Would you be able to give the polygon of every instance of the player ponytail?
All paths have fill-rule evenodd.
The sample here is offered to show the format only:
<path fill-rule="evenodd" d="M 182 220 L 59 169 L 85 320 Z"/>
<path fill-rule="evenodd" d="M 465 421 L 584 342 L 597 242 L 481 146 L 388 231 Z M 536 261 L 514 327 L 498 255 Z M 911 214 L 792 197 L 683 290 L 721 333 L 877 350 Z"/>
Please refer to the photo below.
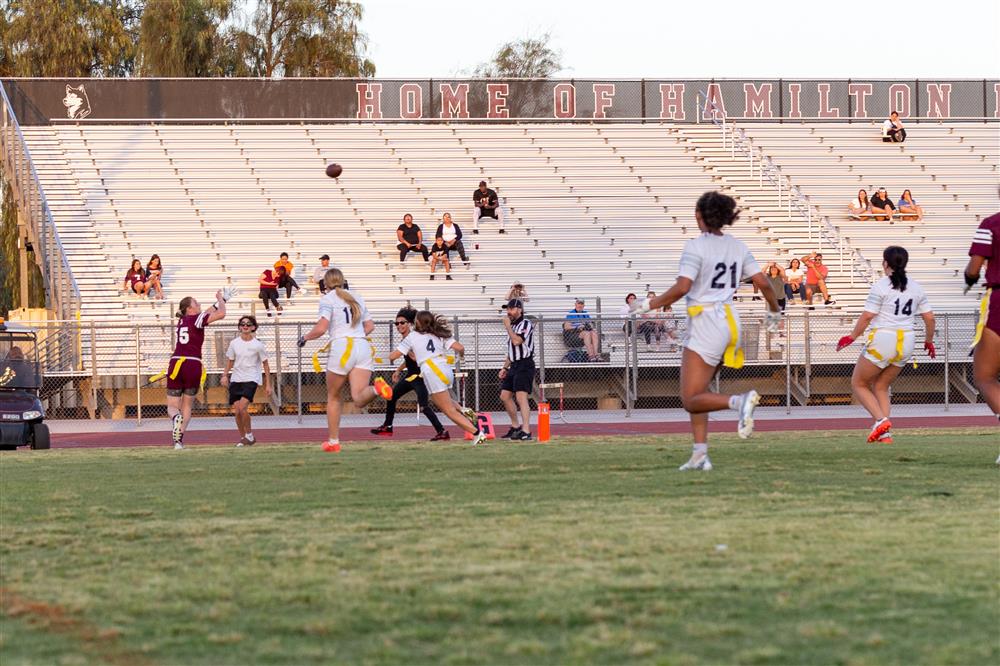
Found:
<path fill-rule="evenodd" d="M 907 278 L 905 269 L 908 262 L 908 253 L 906 249 L 900 246 L 888 246 L 883 253 L 883 260 L 887 267 L 891 272 L 889 276 L 893 289 L 903 292 L 906 290 Z"/>
<path fill-rule="evenodd" d="M 718 230 L 725 226 L 733 224 L 739 218 L 736 201 L 731 197 L 716 191 L 711 191 L 703 193 L 696 203 L 696 211 L 699 215 L 703 224 L 710 229 Z"/>
<path fill-rule="evenodd" d="M 339 298 L 349 305 L 352 322 L 359 322 L 361 315 L 361 310 L 360 306 L 354 297 L 346 289 L 346 281 L 342 272 L 336 268 L 331 268 L 324 274 L 324 283 L 328 291 L 333 289 Z"/>
<path fill-rule="evenodd" d="M 177 312 L 175 312 L 175 317 L 179 319 L 183 318 L 186 314 L 187 309 L 191 306 L 195 299 L 190 296 L 184 298 L 180 301 L 179 308 Z"/>
<path fill-rule="evenodd" d="M 446 318 L 441 315 L 434 315 L 431 311 L 422 310 L 416 314 L 415 325 L 416 331 L 420 333 L 428 333 L 436 336 L 442 339 L 446 339 L 452 337 L 452 331 Z"/>

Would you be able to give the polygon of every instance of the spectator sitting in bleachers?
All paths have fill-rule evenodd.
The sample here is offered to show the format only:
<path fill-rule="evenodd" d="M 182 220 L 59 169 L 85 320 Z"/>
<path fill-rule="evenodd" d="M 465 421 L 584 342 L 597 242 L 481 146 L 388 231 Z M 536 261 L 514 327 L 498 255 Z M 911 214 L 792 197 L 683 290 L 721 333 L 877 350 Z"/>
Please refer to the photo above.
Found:
<path fill-rule="evenodd" d="M 281 252 L 279 261 L 274 264 L 274 269 L 285 269 L 278 287 L 286 289 L 286 299 L 291 299 L 293 287 L 297 291 L 302 290 L 292 276 L 294 266 L 289 260 L 289 256 L 287 252 Z"/>
<path fill-rule="evenodd" d="M 789 263 L 788 269 L 784 271 L 784 293 L 786 297 L 786 303 L 793 302 L 795 293 L 799 293 L 802 303 L 806 302 L 805 272 L 801 267 L 801 263 L 799 259 L 793 258 Z"/>
<path fill-rule="evenodd" d="M 892 110 L 889 118 L 882 123 L 882 142 L 904 142 L 906 137 L 906 132 L 897 112 Z"/>
<path fill-rule="evenodd" d="M 459 226 L 453 223 L 451 213 L 444 213 L 442 217 L 442 224 L 439 225 L 436 231 L 436 237 L 441 236 L 449 251 L 453 250 L 457 251 L 461 259 L 468 269 L 469 263 L 462 240 L 462 232 Z"/>
<path fill-rule="evenodd" d="M 318 287 L 321 294 L 325 294 L 327 290 L 324 278 L 326 273 L 330 268 L 330 258 L 328 254 L 324 254 L 319 257 L 321 264 L 313 271 L 313 281 Z"/>
<path fill-rule="evenodd" d="M 857 198 L 849 202 L 849 211 L 852 218 L 861 219 L 871 217 L 871 204 L 867 193 L 864 189 L 860 189 L 858 193 Z"/>
<path fill-rule="evenodd" d="M 145 276 L 147 284 L 147 292 L 154 292 L 154 298 L 161 300 L 164 298 L 161 282 L 162 274 L 163 270 L 161 260 L 158 254 L 153 254 L 147 265 L 145 272 Z"/>
<path fill-rule="evenodd" d="M 773 261 L 767 264 L 763 272 L 771 285 L 778 303 L 780 311 L 784 311 L 786 307 L 786 280 L 785 271 L 775 262 Z M 757 292 L 756 285 L 753 291 Z"/>
<path fill-rule="evenodd" d="M 148 291 L 148 284 L 145 277 L 145 273 L 141 265 L 141 261 L 137 259 L 133 259 L 130 268 L 127 272 L 123 284 L 123 290 L 127 293 L 134 293 L 144 298 Z"/>
<path fill-rule="evenodd" d="M 621 308 L 620 313 L 626 320 L 622 327 L 627 336 L 631 336 L 632 326 L 632 322 L 627 319 L 637 307 L 635 304 L 637 299 L 636 294 L 629 292 L 625 298 L 625 305 Z"/>
<path fill-rule="evenodd" d="M 564 342 L 569 349 L 577 349 L 582 347 L 586 349 L 588 360 L 593 361 L 601 360 L 598 351 L 598 335 L 591 318 L 585 307 L 585 302 L 581 299 L 576 299 L 574 309 L 570 310 L 563 325 L 563 336 Z"/>
<path fill-rule="evenodd" d="M 400 262 L 405 262 L 406 257 L 409 252 L 420 252 L 425 262 L 429 261 L 429 252 L 426 246 L 422 242 L 422 233 L 419 227 L 413 223 L 413 216 L 408 213 L 403 216 L 403 223 L 397 227 L 397 238 L 399 241 L 397 248 L 400 253 Z"/>
<path fill-rule="evenodd" d="M 648 346 L 651 341 L 651 335 L 656 341 L 655 351 L 662 351 L 661 343 L 664 336 L 668 341 L 668 351 L 676 351 L 676 324 L 673 319 L 671 307 L 667 307 L 659 310 L 652 310 L 641 315 L 643 320 L 638 327 L 638 332 L 643 335 Z M 649 300 L 656 296 L 655 291 L 650 291 L 646 293 Z"/>
<path fill-rule="evenodd" d="M 442 236 L 436 236 L 434 244 L 431 246 L 430 251 L 431 258 L 430 263 L 430 280 L 435 280 L 435 269 L 438 264 L 443 265 L 446 273 L 446 280 L 452 280 L 450 273 L 449 249 L 445 244 Z"/>
<path fill-rule="evenodd" d="M 487 187 L 486 181 L 480 181 L 478 188 L 473 193 L 474 209 L 473 213 L 474 227 L 473 234 L 479 234 L 479 220 L 482 218 L 491 218 L 495 220 L 499 223 L 499 233 L 505 233 L 503 216 L 496 191 Z"/>
<path fill-rule="evenodd" d="M 267 316 L 271 318 L 270 304 L 273 303 L 279 315 L 283 310 L 278 301 L 278 287 L 281 281 L 281 273 L 284 271 L 283 266 L 275 269 L 266 269 L 260 276 L 258 281 L 260 289 L 259 296 L 263 302 Z"/>
<path fill-rule="evenodd" d="M 922 219 L 923 213 L 922 209 L 913 198 L 910 190 L 906 188 L 903 192 L 897 204 L 897 210 L 903 220 L 914 220 L 918 221 Z"/>
<path fill-rule="evenodd" d="M 826 285 L 826 281 L 828 274 L 828 268 L 822 263 L 822 254 L 814 252 L 802 259 L 807 268 L 806 275 L 806 299 L 811 308 L 814 294 L 818 291 L 822 294 L 825 305 L 830 305 L 834 303 L 834 300 L 830 298 Z"/>
<path fill-rule="evenodd" d="M 884 187 L 880 187 L 877 192 L 871 199 L 871 211 L 876 220 L 887 220 L 891 223 L 895 210 L 895 206 L 888 196 Z"/>
<path fill-rule="evenodd" d="M 511 300 L 516 299 L 526 303 L 530 300 L 527 291 L 521 282 L 514 282 L 506 294 L 503 305 L 501 305 L 501 311 L 506 310 L 507 306 L 506 303 Z"/>

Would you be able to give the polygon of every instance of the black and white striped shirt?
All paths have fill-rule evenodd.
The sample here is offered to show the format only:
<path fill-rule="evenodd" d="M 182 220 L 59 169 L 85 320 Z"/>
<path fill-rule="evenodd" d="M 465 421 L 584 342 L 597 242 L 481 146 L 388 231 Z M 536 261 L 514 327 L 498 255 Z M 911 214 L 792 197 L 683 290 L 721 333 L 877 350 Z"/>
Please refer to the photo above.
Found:
<path fill-rule="evenodd" d="M 518 320 L 512 322 L 512 328 L 515 334 L 521 337 L 523 341 L 520 345 L 515 345 L 508 335 L 507 349 L 508 359 L 512 362 L 528 359 L 533 359 L 534 347 L 534 328 L 533 323 L 523 317 Z"/>

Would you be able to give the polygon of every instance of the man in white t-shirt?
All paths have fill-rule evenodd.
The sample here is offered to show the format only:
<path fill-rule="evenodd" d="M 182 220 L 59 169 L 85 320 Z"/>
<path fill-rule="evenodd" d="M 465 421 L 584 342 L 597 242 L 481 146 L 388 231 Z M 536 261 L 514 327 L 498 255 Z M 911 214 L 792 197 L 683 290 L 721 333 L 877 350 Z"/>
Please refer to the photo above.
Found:
<path fill-rule="evenodd" d="M 469 268 L 469 263 L 462 240 L 462 232 L 459 226 L 453 223 L 450 213 L 444 213 L 442 219 L 442 224 L 437 227 L 435 238 L 440 235 L 443 239 L 445 245 L 449 251 L 453 250 L 457 251 L 464 264 Z"/>
<path fill-rule="evenodd" d="M 326 288 L 324 278 L 325 274 L 330 268 L 330 258 L 328 254 L 323 254 L 319 259 L 322 264 L 314 270 L 312 278 L 313 283 L 318 285 L 321 294 L 326 294 Z"/>
<path fill-rule="evenodd" d="M 248 408 L 253 401 L 257 387 L 263 382 L 265 394 L 270 398 L 272 393 L 269 366 L 266 347 L 255 335 L 258 326 L 255 317 L 247 315 L 240 318 L 239 327 L 240 335 L 231 341 L 226 353 L 227 363 L 220 385 L 229 387 L 229 403 L 233 405 L 236 422 L 241 437 L 237 447 L 254 445 L 255 440 L 251 427 L 251 419 Z"/>

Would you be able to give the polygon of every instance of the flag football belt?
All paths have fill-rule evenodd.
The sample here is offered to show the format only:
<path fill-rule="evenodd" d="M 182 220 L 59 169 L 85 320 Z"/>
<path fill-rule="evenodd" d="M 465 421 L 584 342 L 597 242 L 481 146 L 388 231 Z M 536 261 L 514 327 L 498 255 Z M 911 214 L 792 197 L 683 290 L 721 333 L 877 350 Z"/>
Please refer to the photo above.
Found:
<path fill-rule="evenodd" d="M 200 390 L 204 388 L 207 372 L 200 358 L 190 357 L 179 356 L 171 358 L 178 360 L 172 372 L 169 372 L 169 379 L 176 379 L 179 374 L 180 369 L 183 363 L 190 358 L 199 361 L 202 365 L 200 380 Z M 149 383 L 153 383 L 159 381 L 168 376 L 168 371 L 164 371 L 154 375 L 149 379 Z"/>
<path fill-rule="evenodd" d="M 696 305 L 688 306 L 687 311 L 689 317 L 695 317 L 702 314 L 707 309 L 715 308 L 718 313 L 720 305 L 724 313 L 729 331 L 730 339 L 724 352 L 723 363 L 726 367 L 737 369 L 743 368 L 745 358 L 744 350 L 739 344 L 739 332 L 734 314 L 730 304 L 716 304 L 715 306 L 707 305 Z"/>
<path fill-rule="evenodd" d="M 434 358 L 429 358 L 424 361 L 424 363 L 447 387 L 451 383 L 446 376 L 437 363 L 435 363 Z M 444 360 L 447 363 L 449 359 L 440 356 L 436 358 Z"/>
<path fill-rule="evenodd" d="M 450 384 L 437 365 L 433 363 L 431 359 L 428 359 L 424 362 L 428 363 L 432 370 L 446 385 L 450 385 Z M 443 357 L 446 363 L 453 366 L 455 362 L 455 357 L 452 353 Z M 421 378 L 422 373 L 417 373 L 406 377 L 406 381 L 411 382 L 415 381 L 417 379 Z"/>
<path fill-rule="evenodd" d="M 894 363 L 902 359 L 903 344 L 905 333 L 904 329 L 896 329 L 896 338 L 895 355 L 887 361 L 889 363 Z M 870 355 L 878 360 L 884 360 L 884 356 L 875 349 L 872 344 L 875 335 L 878 329 L 872 329 L 869 333 L 866 344 L 866 350 Z"/>
<path fill-rule="evenodd" d="M 330 349 L 332 344 L 332 340 L 316 351 L 313 355 L 313 368 L 315 372 L 319 373 L 323 371 L 319 358 L 321 353 L 327 353 Z M 344 353 L 340 357 L 339 364 L 341 368 L 345 367 L 353 351 L 354 343 L 354 338 L 348 336 Z M 377 356 L 376 348 L 370 337 L 366 337 L 365 340 L 369 343 L 374 363 L 383 363 L 382 359 Z"/>
<path fill-rule="evenodd" d="M 989 305 L 991 294 L 993 288 L 991 287 L 986 289 L 985 293 L 980 303 L 979 312 L 979 318 L 976 325 L 974 338 L 970 347 L 974 348 L 979 342 L 982 336 L 988 317 Z"/>

